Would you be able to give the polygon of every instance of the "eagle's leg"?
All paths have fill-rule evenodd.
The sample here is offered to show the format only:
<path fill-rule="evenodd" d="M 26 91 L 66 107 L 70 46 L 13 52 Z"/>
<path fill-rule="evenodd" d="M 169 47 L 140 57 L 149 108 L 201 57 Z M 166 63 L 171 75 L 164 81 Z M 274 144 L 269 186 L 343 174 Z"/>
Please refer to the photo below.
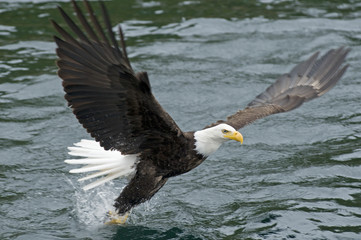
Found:
<path fill-rule="evenodd" d="M 141 162 L 137 167 L 137 171 L 135 175 L 128 184 L 123 190 L 120 195 L 115 201 L 114 205 L 118 214 L 123 215 L 127 213 L 134 207 L 150 199 L 166 182 L 168 178 L 165 177 L 158 173 L 153 166 L 148 166 L 151 164 L 145 164 Z"/>

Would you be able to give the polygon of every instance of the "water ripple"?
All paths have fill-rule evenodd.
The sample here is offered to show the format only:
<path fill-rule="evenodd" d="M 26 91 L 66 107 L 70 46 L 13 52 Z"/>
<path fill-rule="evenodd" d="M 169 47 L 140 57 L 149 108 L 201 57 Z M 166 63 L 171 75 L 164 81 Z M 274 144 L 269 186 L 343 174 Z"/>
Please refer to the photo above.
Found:
<path fill-rule="evenodd" d="M 0 25 L 1 44 L 0 79 L 0 182 L 2 187 L 0 201 L 0 239 L 256 239 L 359 239 L 361 226 L 361 181 L 360 76 L 361 38 L 360 3 L 340 1 L 322 1 L 310 4 L 304 1 L 268 0 L 216 3 L 217 11 L 211 9 L 215 1 L 181 1 L 176 3 L 156 1 L 126 2 L 118 8 L 110 8 L 112 16 L 127 19 L 122 25 L 129 43 L 129 52 L 136 70 L 148 71 L 154 92 L 159 101 L 183 129 L 192 130 L 201 128 L 213 121 L 221 119 L 243 107 L 280 75 L 288 71 L 298 62 L 318 50 L 322 52 L 337 46 L 352 46 L 347 62 L 351 65 L 343 79 L 331 92 L 291 113 L 276 115 L 259 121 L 241 130 L 246 139 L 243 145 L 228 143 L 199 167 L 188 173 L 172 179 L 148 202 L 134 209 L 126 226 L 103 226 L 106 211 L 112 208 L 113 202 L 126 182 L 117 180 L 91 192 L 83 192 L 76 176 L 70 174 L 62 159 L 67 158 L 66 147 L 82 138 L 89 137 L 66 106 L 60 80 L 56 75 L 55 56 L 55 45 L 49 37 L 54 33 L 46 23 L 48 16 L 56 18 L 55 4 L 39 0 L 6 0 L 1 6 L 0 15 L 8 18 L 12 26 Z M 68 1 L 59 4 L 68 8 Z"/>

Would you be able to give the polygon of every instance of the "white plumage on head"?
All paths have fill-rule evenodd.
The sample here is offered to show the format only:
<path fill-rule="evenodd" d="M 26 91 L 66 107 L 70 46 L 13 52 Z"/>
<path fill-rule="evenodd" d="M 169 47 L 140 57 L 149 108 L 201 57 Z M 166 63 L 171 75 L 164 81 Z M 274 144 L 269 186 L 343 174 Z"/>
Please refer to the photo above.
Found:
<path fill-rule="evenodd" d="M 219 124 L 219 125 L 201 130 L 194 133 L 195 143 L 196 148 L 195 148 L 197 152 L 205 156 L 208 156 L 216 151 L 221 145 L 223 143 L 231 139 L 224 137 L 224 133 L 223 132 L 224 130 L 232 132 L 236 131 L 233 127 L 227 124 Z"/>

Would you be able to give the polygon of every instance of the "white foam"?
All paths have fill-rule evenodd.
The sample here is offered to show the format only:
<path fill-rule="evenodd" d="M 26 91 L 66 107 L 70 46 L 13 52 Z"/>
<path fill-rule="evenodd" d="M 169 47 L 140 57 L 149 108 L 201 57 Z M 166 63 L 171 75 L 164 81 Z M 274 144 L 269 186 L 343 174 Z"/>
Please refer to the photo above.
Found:
<path fill-rule="evenodd" d="M 109 182 L 105 184 L 100 188 L 95 188 L 89 191 L 85 191 L 75 186 L 75 203 L 74 201 L 75 207 L 74 211 L 77 217 L 79 222 L 91 228 L 104 227 L 104 223 L 109 220 L 107 214 L 110 211 L 115 211 L 113 204 L 114 204 L 114 200 L 119 194 L 122 191 L 123 187 L 113 182 Z"/>

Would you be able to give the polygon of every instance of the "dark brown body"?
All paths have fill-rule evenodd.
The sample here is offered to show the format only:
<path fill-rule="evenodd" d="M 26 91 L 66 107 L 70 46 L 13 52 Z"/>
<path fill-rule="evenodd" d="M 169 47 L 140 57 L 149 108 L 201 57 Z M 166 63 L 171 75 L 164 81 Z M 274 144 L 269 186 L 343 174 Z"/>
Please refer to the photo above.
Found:
<path fill-rule="evenodd" d="M 166 143 L 155 150 L 141 154 L 141 159 L 137 167 L 136 175 L 133 177 L 116 200 L 114 205 L 116 208 L 119 214 L 124 214 L 130 210 L 133 207 L 150 199 L 166 182 L 168 178 L 185 173 L 193 169 L 202 163 L 207 158 L 195 152 L 194 136 L 194 132 L 188 132 L 183 134 L 184 138 L 183 146 L 179 148 L 173 149 L 169 152 L 170 148 L 168 147 L 173 145 L 171 142 L 168 146 Z M 166 163 L 165 161 L 159 159 L 167 159 Z"/>

